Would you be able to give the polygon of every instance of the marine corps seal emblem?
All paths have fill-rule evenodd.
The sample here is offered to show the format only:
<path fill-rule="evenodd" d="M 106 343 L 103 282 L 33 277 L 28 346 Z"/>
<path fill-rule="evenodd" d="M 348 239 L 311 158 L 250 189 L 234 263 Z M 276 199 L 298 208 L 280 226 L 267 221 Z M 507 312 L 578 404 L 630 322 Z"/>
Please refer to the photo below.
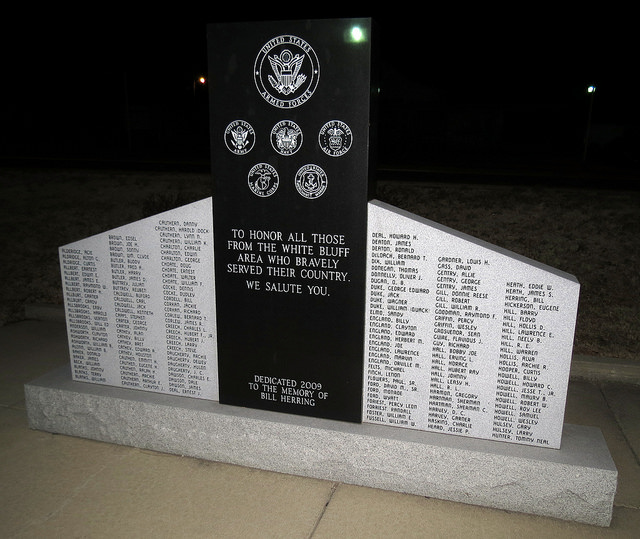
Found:
<path fill-rule="evenodd" d="M 260 50 L 256 58 L 254 66 L 254 80 L 258 91 L 265 100 L 272 105 L 279 108 L 295 108 L 306 102 L 314 93 L 318 83 L 320 70 L 318 60 L 314 50 L 306 41 L 298 37 L 290 35 L 282 35 L 274 38 L 267 42 Z"/>
<path fill-rule="evenodd" d="M 248 175 L 248 183 L 249 187 L 253 193 L 260 197 L 269 197 L 278 189 L 279 183 L 279 177 L 275 168 L 267 163 L 259 163 L 252 167 Z"/>

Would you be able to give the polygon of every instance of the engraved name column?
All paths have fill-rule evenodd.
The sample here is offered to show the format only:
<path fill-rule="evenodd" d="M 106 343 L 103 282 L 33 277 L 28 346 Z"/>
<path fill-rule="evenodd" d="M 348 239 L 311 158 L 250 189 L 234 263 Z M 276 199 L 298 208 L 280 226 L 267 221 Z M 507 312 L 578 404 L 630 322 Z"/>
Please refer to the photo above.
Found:
<path fill-rule="evenodd" d="M 112 345 L 109 339 L 109 321 L 103 304 L 102 291 L 104 284 L 99 277 L 97 265 L 98 259 L 91 250 L 83 249 L 63 248 L 61 252 L 61 265 L 67 315 L 71 360 L 77 379 L 92 382 L 105 382 L 105 369 L 102 363 L 103 356 Z"/>
<path fill-rule="evenodd" d="M 553 365 L 549 363 L 546 349 L 554 347 L 554 322 L 560 315 L 560 305 L 554 302 L 554 285 L 544 282 L 508 281 L 506 285 L 496 391 L 496 402 L 493 423 L 493 438 L 549 446 L 549 441 L 540 430 L 546 416 L 556 400 L 556 381 L 552 375 Z"/>
<path fill-rule="evenodd" d="M 366 420 L 400 426 L 416 427 L 418 419 L 413 416 L 420 406 L 419 392 L 428 388 L 428 367 L 424 369 L 430 324 L 429 289 L 422 281 L 417 265 L 420 260 L 412 244 L 418 238 L 405 234 L 373 232 L 371 239 L 371 258 L 367 369 L 367 381 L 365 406 Z"/>
<path fill-rule="evenodd" d="M 366 393 L 365 412 L 367 421 L 385 423 L 389 405 L 383 393 L 384 385 L 389 383 L 386 375 L 383 371 L 383 365 L 389 363 L 391 357 L 393 344 L 391 340 L 391 319 L 386 308 L 386 295 L 385 290 L 388 285 L 396 277 L 393 268 L 385 263 L 385 259 L 391 257 L 391 241 L 381 233 L 374 233 L 371 239 L 371 255 L 370 292 L 369 303 L 367 357 L 367 387 L 364 388 Z"/>
<path fill-rule="evenodd" d="M 157 367 L 154 368 L 151 351 L 145 344 L 149 328 L 147 322 L 148 316 L 154 314 L 147 309 L 148 295 L 144 281 L 142 261 L 139 257 L 140 251 L 137 237 L 115 234 L 109 234 L 109 250 L 114 307 L 118 361 L 122 386 L 143 389 L 158 389 Z"/>
<path fill-rule="evenodd" d="M 208 327 L 207 317 L 203 312 L 203 307 L 197 303 L 199 297 L 204 297 L 200 291 L 205 287 L 198 272 L 201 260 L 201 253 L 206 240 L 202 237 L 210 233 L 210 228 L 203 228 L 197 221 L 160 220 L 156 228 L 160 240 L 161 269 L 167 362 L 168 392 L 177 394 L 195 396 L 201 396 L 205 383 L 211 380 L 207 365 L 207 349 L 213 337 Z"/>

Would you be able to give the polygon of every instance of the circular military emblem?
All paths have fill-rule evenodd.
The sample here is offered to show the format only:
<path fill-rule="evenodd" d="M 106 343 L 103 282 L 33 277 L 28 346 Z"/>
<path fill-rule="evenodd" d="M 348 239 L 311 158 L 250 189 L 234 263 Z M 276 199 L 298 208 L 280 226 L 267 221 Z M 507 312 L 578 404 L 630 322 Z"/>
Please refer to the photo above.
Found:
<path fill-rule="evenodd" d="M 327 185 L 327 178 L 323 169 L 315 164 L 307 164 L 300 168 L 296 174 L 295 183 L 296 188 L 300 195 L 309 199 L 314 199 L 318 198 L 326 191 Z"/>
<path fill-rule="evenodd" d="M 271 196 L 278 188 L 279 184 L 279 178 L 277 172 L 274 167 L 266 163 L 258 163 L 250 169 L 248 176 L 248 185 L 252 192 L 258 196 L 263 197 Z"/>
<path fill-rule="evenodd" d="M 230 151 L 237 155 L 243 155 L 247 153 L 253 148 L 255 141 L 255 133 L 253 127 L 247 122 L 243 120 L 235 120 L 229 124 L 225 130 L 224 135 L 225 144 Z"/>
<path fill-rule="evenodd" d="M 283 120 L 276 124 L 271 131 L 271 144 L 275 151 L 282 155 L 291 155 L 298 151 L 302 143 L 303 137 L 302 131 L 298 125 L 292 121 L 288 120 Z"/>
<path fill-rule="evenodd" d="M 274 38 L 267 42 L 260 50 L 256 58 L 254 66 L 254 79 L 258 92 L 267 102 L 276 107 L 285 109 L 298 107 L 307 101 L 315 92 L 319 78 L 319 63 L 314 50 L 307 42 L 298 37 L 290 35 L 283 35 Z"/>
<path fill-rule="evenodd" d="M 332 120 L 323 125 L 319 133 L 319 145 L 325 153 L 333 157 L 338 157 L 343 155 L 348 152 L 352 145 L 353 137 L 351 130 L 347 124 L 338 120 Z"/>

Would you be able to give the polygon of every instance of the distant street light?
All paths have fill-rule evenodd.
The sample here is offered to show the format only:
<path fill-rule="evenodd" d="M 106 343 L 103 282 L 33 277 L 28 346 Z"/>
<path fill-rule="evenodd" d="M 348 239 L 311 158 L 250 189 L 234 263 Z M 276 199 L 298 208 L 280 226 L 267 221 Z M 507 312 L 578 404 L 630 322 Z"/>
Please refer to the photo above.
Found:
<path fill-rule="evenodd" d="M 196 89 L 197 85 L 205 86 L 206 82 L 206 78 L 204 76 L 200 76 L 196 78 L 195 78 L 193 82 L 193 89 L 194 97 L 196 94 Z"/>
<path fill-rule="evenodd" d="M 589 101 L 588 116 L 586 130 L 584 139 L 583 162 L 586 161 L 587 151 L 589 140 L 590 133 L 593 104 L 596 88 L 593 84 L 587 87 L 587 92 L 590 96 Z"/>

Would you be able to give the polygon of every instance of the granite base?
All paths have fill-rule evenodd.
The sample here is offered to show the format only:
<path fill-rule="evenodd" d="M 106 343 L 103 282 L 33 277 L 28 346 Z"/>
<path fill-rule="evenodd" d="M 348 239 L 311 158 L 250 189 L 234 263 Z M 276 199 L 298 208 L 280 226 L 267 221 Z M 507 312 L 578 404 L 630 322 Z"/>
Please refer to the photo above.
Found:
<path fill-rule="evenodd" d="M 370 424 L 356 424 L 221 405 L 217 402 L 72 381 L 69 367 L 63 367 L 25 385 L 26 403 L 30 427 L 39 430 L 272 471 L 382 489 L 464 503 L 604 526 L 610 525 L 617 482 L 617 471 L 600 429 L 564 424 L 561 449 L 550 449 L 438 434 Z"/>

